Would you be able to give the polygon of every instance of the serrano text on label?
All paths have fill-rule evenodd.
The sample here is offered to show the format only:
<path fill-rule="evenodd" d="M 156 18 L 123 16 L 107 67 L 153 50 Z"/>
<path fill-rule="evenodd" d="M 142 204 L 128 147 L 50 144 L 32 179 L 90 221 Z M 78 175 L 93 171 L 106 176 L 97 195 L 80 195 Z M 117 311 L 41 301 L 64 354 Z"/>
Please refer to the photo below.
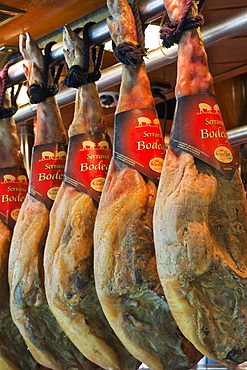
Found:
<path fill-rule="evenodd" d="M 144 137 L 158 137 L 162 138 L 162 135 L 158 133 L 155 133 L 144 131 L 143 134 Z"/>
<path fill-rule="evenodd" d="M 11 191 L 22 192 L 26 192 L 26 189 L 22 188 L 14 188 L 10 186 L 6 189 L 11 192 Z"/>
<path fill-rule="evenodd" d="M 207 118 L 205 119 L 206 125 L 215 125 L 213 124 L 218 125 L 222 125 L 223 127 L 223 122 L 220 120 L 211 120 Z"/>
<path fill-rule="evenodd" d="M 90 154 L 87 154 L 86 158 L 89 159 L 109 159 L 109 156 L 107 155 L 102 155 L 92 154 L 94 155 Z"/>
<path fill-rule="evenodd" d="M 64 165 L 54 164 L 45 164 L 45 169 L 49 169 L 56 168 L 54 169 L 58 168 L 57 169 L 61 168 L 65 168 L 65 166 Z"/>

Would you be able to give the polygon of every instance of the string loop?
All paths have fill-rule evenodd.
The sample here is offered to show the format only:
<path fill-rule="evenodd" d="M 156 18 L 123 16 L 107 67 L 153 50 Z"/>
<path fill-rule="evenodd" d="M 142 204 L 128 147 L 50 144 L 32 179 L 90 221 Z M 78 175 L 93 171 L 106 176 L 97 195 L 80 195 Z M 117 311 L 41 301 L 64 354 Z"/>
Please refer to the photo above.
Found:
<path fill-rule="evenodd" d="M 49 68 L 51 56 L 50 55 L 52 46 L 56 43 L 54 42 L 49 42 L 45 48 L 44 59 L 43 82 L 40 84 L 35 83 L 29 86 L 27 90 L 27 93 L 31 104 L 37 104 L 44 101 L 49 97 L 55 96 L 59 90 L 59 86 L 58 82 L 62 72 L 63 68 L 63 64 L 60 65 L 57 71 L 57 73 L 55 76 L 55 67 L 51 69 L 51 75 L 54 82 L 50 85 L 48 84 L 49 74 Z"/>
<path fill-rule="evenodd" d="M 101 75 L 100 70 L 100 66 L 101 66 L 104 49 L 104 44 L 98 46 L 98 55 L 97 52 L 97 48 L 95 45 L 92 49 L 92 60 L 94 67 L 93 72 L 89 72 L 90 62 L 90 45 L 89 28 L 96 22 L 88 22 L 83 29 L 83 36 L 84 46 L 83 50 L 84 54 L 84 64 L 83 69 L 80 65 L 75 65 L 70 68 L 63 82 L 64 85 L 68 87 L 77 88 L 84 85 L 95 82 L 100 79 Z"/>
<path fill-rule="evenodd" d="M 12 106 L 7 108 L 3 108 L 4 102 L 4 100 L 7 87 L 8 73 L 8 71 L 9 67 L 15 62 L 8 62 L 4 67 L 2 71 L 2 83 L 0 97 L 0 119 L 12 117 L 17 111 L 18 109 L 17 100 L 22 84 L 19 84 L 16 93 L 14 93 L 14 86 L 12 86 L 11 91 L 11 95 L 10 97 Z"/>
<path fill-rule="evenodd" d="M 183 32 L 187 30 L 194 29 L 202 26 L 204 21 L 202 15 L 198 15 L 194 17 L 188 19 L 187 17 L 191 6 L 192 0 L 187 0 L 186 5 L 184 11 L 180 20 L 172 22 L 168 22 L 164 24 L 160 30 L 160 37 L 162 41 L 162 45 L 167 48 L 168 48 L 175 44 L 178 44 Z"/>
<path fill-rule="evenodd" d="M 143 58 L 147 56 L 147 48 L 145 48 L 144 27 L 142 24 L 140 15 L 139 6 L 139 0 L 134 0 L 132 6 L 132 10 L 136 25 L 137 34 L 138 38 L 138 43 L 137 45 L 130 42 L 125 42 L 116 46 L 114 42 L 112 42 L 114 54 L 117 60 L 123 64 L 128 66 L 130 65 L 134 67 L 142 62 Z"/>

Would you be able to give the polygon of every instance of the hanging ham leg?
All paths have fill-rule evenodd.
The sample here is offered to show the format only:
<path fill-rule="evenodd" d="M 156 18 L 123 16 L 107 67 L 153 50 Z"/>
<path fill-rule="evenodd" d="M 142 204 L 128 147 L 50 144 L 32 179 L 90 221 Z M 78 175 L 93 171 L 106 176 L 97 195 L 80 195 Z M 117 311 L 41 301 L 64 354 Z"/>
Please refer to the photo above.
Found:
<path fill-rule="evenodd" d="M 9 252 L 12 235 L 12 229 L 7 224 L 0 220 L 0 284 L 1 288 L 0 293 L 0 369 L 16 369 L 29 370 L 37 369 L 38 365 L 30 354 L 24 341 L 13 321 L 10 314 L 9 299 L 8 272 L 8 262 Z M 23 160 L 20 150 L 19 140 L 17 134 L 16 126 L 13 117 L 0 119 L 0 170 L 7 168 L 24 168 Z M 3 108 L 7 108 L 11 106 L 10 99 L 6 91 Z"/>
<path fill-rule="evenodd" d="M 87 194 L 78 190 L 64 182 L 59 191 L 51 213 L 50 227 L 45 249 L 45 282 L 48 301 L 52 311 L 63 329 L 72 341 L 85 356 L 103 368 L 108 370 L 137 369 L 140 363 L 128 353 L 114 333 L 107 321 L 103 313 L 96 293 L 93 272 L 93 233 L 95 218 L 97 210 L 97 203 Z M 74 118 L 69 130 L 71 142 L 76 135 L 88 133 L 94 134 L 96 132 L 105 133 L 107 128 L 96 85 L 92 82 L 78 88 L 76 97 Z M 69 67 L 76 65 L 83 68 L 85 59 L 83 53 L 84 47 L 82 39 L 68 27 L 64 27 L 64 33 L 65 57 Z M 78 158 L 74 154 L 71 166 L 75 165 Z M 89 72 L 93 71 L 91 66 Z M 80 147 L 83 137 L 80 141 Z"/>
<path fill-rule="evenodd" d="M 61 329 L 50 310 L 45 297 L 44 284 L 43 258 L 44 246 L 48 230 L 49 218 L 49 210 L 46 205 L 28 193 L 22 206 L 14 233 L 11 245 L 9 264 L 9 278 L 11 294 L 11 313 L 14 320 L 27 344 L 30 351 L 39 363 L 51 369 L 62 369 L 66 368 L 81 369 L 96 369 L 95 365 L 90 363 L 76 348 Z M 66 133 L 63 126 L 58 106 L 54 97 L 49 97 L 37 105 L 37 120 L 35 136 L 35 146 L 50 143 L 66 143 Z M 20 36 L 20 50 L 24 58 L 24 70 L 29 86 L 35 83 L 41 84 L 43 77 L 43 57 L 41 51 L 36 43 L 29 34 Z"/>
<path fill-rule="evenodd" d="M 155 243 L 159 275 L 173 315 L 184 335 L 206 356 L 227 365 L 241 363 L 247 360 L 246 323 L 247 308 L 246 291 L 246 278 L 247 216 L 246 197 L 238 171 L 231 180 L 212 167 L 189 154 L 170 147 L 167 152 L 156 202 L 154 221 Z M 177 98 L 192 94 L 213 93 L 213 81 L 208 69 L 207 58 L 200 31 L 200 29 L 184 31 L 179 43 L 176 94 Z M 165 0 L 165 6 L 171 21 L 179 20 L 185 7 L 186 0 L 173 1 Z M 193 1 L 190 15 L 194 16 L 198 12 Z"/>
<path fill-rule="evenodd" d="M 161 287 L 156 268 L 152 231 L 153 211 L 156 194 L 156 186 L 154 182 L 143 177 L 139 172 L 116 160 L 112 159 L 101 198 L 95 226 L 95 276 L 97 293 L 106 316 L 113 329 L 127 349 L 137 358 L 148 365 L 150 369 L 188 369 L 200 359 L 201 355 L 181 334 L 171 315 Z M 124 112 L 131 109 L 148 108 L 154 108 L 154 103 L 144 62 L 140 62 L 135 66 L 123 65 L 123 73 L 119 100 L 116 113 Z M 107 4 L 113 19 L 113 23 L 109 21 L 109 26 L 112 38 L 117 46 L 125 42 L 131 42 L 138 45 L 135 23 L 132 12 L 126 1 L 122 0 L 107 1 Z"/>

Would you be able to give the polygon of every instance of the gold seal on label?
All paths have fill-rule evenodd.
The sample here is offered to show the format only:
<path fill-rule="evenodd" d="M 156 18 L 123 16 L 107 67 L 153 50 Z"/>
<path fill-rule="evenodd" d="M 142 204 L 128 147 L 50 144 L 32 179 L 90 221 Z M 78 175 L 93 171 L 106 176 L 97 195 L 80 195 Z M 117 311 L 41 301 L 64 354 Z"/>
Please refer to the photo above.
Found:
<path fill-rule="evenodd" d="M 233 159 L 233 156 L 231 152 L 227 147 L 223 146 L 218 146 L 214 151 L 214 155 L 217 160 L 223 163 L 231 163 Z"/>
<path fill-rule="evenodd" d="M 152 158 L 149 162 L 149 166 L 153 171 L 157 173 L 161 173 L 164 160 L 161 158 L 159 157 L 156 157 Z"/>
<path fill-rule="evenodd" d="M 54 187 L 50 188 L 47 192 L 47 197 L 52 200 L 55 200 L 57 193 L 59 189 L 59 187 Z"/>
<path fill-rule="evenodd" d="M 91 181 L 90 186 L 91 186 L 93 190 L 100 192 L 104 189 L 103 188 L 105 182 L 105 178 L 101 177 L 96 177 L 98 178 L 95 178 Z"/>
<path fill-rule="evenodd" d="M 14 209 L 11 213 L 11 215 L 12 219 L 16 221 L 18 217 L 20 209 Z"/>

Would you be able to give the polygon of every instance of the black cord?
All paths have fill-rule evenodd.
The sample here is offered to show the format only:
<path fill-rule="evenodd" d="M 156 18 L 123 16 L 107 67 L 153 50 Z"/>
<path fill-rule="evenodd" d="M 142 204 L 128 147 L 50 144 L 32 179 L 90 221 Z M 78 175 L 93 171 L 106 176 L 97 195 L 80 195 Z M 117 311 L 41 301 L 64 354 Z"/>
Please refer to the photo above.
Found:
<path fill-rule="evenodd" d="M 198 6 L 198 11 L 199 13 L 202 9 L 206 1 L 207 0 L 200 0 Z"/>

